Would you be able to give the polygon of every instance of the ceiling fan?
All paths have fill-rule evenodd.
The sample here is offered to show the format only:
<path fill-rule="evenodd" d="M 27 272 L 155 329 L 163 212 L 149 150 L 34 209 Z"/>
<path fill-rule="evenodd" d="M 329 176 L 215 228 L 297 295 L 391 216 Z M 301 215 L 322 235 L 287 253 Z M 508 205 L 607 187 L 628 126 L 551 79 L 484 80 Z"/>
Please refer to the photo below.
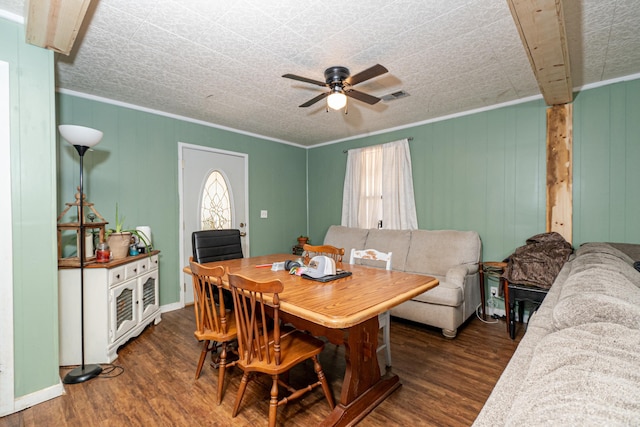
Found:
<path fill-rule="evenodd" d="M 382 99 L 351 88 L 357 84 L 388 72 L 384 66 L 377 64 L 361 72 L 351 76 L 348 68 L 341 66 L 335 66 L 327 68 L 324 73 L 325 78 L 325 82 L 307 78 L 291 74 L 286 74 L 281 77 L 300 81 L 331 89 L 302 104 L 298 107 L 308 107 L 327 97 L 327 102 L 328 108 L 338 110 L 346 106 L 346 97 L 350 97 L 371 105 L 375 104 Z"/>

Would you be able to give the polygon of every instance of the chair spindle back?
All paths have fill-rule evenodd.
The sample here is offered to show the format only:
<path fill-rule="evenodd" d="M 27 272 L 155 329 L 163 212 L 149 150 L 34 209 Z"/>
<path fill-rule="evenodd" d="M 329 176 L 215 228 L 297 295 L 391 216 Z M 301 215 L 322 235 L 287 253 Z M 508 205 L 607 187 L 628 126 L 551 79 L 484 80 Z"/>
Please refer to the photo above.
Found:
<path fill-rule="evenodd" d="M 279 302 L 279 294 L 283 289 L 283 283 L 278 279 L 265 282 L 256 282 L 241 275 L 228 274 L 233 297 L 238 335 L 238 344 L 239 354 L 243 361 L 248 364 L 255 360 L 263 361 L 268 364 L 280 365 L 281 355 L 280 341 Z M 268 328 L 273 323 L 273 329 Z"/>
<path fill-rule="evenodd" d="M 303 247 L 307 259 L 304 261 L 308 263 L 308 259 L 314 256 L 323 255 L 328 256 L 332 258 L 337 262 L 342 262 L 342 257 L 344 256 L 345 252 L 344 248 L 338 248 L 334 246 L 328 245 L 312 246 L 314 245 L 305 244 Z"/>
<path fill-rule="evenodd" d="M 190 258 L 190 268 L 192 273 L 194 292 L 194 310 L 196 322 L 196 328 L 198 332 L 212 331 L 220 333 L 227 333 L 227 325 L 226 312 L 224 302 L 222 295 L 223 289 L 221 286 L 223 276 L 225 272 L 223 266 L 208 267 L 195 262 Z M 214 297 L 217 293 L 219 305 L 215 304 Z"/>

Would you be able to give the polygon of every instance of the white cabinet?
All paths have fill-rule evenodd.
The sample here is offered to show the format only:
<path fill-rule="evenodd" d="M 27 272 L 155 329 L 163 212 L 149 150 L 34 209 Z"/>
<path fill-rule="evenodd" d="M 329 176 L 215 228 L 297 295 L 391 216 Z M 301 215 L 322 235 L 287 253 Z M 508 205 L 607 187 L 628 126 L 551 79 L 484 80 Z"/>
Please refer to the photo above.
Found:
<path fill-rule="evenodd" d="M 140 334 L 147 325 L 160 322 L 158 260 L 158 251 L 152 251 L 151 256 L 141 255 L 103 264 L 91 264 L 84 268 L 84 344 L 86 364 L 110 363 L 117 358 L 116 350 L 130 339 Z M 59 270 L 59 308 L 60 366 L 81 365 L 82 353 L 80 311 L 80 268 L 64 268 Z"/>

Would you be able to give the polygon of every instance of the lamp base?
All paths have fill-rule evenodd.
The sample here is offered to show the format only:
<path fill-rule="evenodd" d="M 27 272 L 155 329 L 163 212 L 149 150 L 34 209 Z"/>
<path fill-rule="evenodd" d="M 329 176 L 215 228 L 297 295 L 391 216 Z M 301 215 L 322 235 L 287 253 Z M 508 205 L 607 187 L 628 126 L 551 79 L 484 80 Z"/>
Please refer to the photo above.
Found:
<path fill-rule="evenodd" d="M 63 384 L 75 384 L 84 382 L 89 380 L 97 376 L 102 372 L 102 368 L 98 365 L 86 365 L 78 367 L 67 373 L 63 380 Z"/>

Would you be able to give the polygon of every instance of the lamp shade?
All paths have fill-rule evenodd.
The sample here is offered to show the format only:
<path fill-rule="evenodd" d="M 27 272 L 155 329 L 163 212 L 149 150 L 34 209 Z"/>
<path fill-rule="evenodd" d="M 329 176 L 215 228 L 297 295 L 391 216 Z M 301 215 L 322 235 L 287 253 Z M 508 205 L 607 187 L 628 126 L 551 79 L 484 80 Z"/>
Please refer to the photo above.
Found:
<path fill-rule="evenodd" d="M 99 143 L 103 136 L 103 132 L 98 130 L 82 126 L 74 125 L 59 125 L 58 129 L 62 137 L 71 144 L 75 146 L 93 147 Z"/>
<path fill-rule="evenodd" d="M 331 109 L 338 110 L 346 106 L 347 101 L 346 96 L 344 93 L 340 92 L 333 92 L 328 96 L 327 100 L 327 104 Z"/>

